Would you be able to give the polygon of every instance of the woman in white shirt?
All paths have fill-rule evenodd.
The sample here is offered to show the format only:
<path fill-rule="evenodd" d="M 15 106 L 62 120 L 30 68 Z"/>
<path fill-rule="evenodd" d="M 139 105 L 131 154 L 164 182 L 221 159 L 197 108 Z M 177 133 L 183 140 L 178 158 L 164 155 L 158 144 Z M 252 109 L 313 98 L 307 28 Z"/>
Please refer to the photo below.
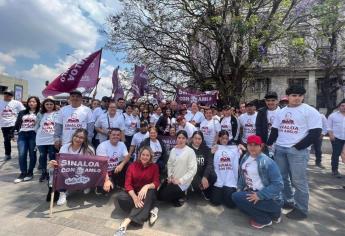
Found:
<path fill-rule="evenodd" d="M 40 152 L 39 163 L 41 167 L 41 176 L 38 182 L 42 182 L 46 179 L 48 180 L 49 176 L 47 170 L 47 158 L 49 155 L 49 160 L 55 160 L 55 156 L 56 150 L 54 146 L 54 128 L 56 112 L 55 111 L 55 102 L 52 98 L 47 98 L 42 102 L 41 112 L 37 116 L 37 120 L 35 128 L 37 134 L 36 137 L 36 144 L 39 151 Z"/>
<path fill-rule="evenodd" d="M 214 155 L 214 169 L 217 176 L 217 180 L 214 184 L 211 195 L 211 203 L 217 206 L 223 204 L 230 208 L 234 208 L 235 205 L 231 198 L 232 194 L 236 191 L 238 176 L 238 169 L 239 163 L 240 153 L 236 145 L 228 145 L 229 141 L 229 133 L 224 130 L 219 132 L 217 149 Z"/>
<path fill-rule="evenodd" d="M 95 155 L 95 152 L 91 145 L 89 145 L 88 140 L 88 134 L 86 130 L 81 128 L 76 130 L 74 134 L 72 136 L 71 142 L 63 145 L 60 149 L 59 153 L 71 154 L 84 155 Z M 58 198 L 57 205 L 59 206 L 64 205 L 67 201 L 66 196 L 67 198 L 66 191 L 67 190 L 61 190 L 60 188 L 59 200 Z M 50 167 L 51 166 L 57 167 L 59 163 L 55 160 L 53 160 L 49 162 Z M 84 192 L 86 194 L 90 192 L 90 189 L 85 189 Z"/>
<path fill-rule="evenodd" d="M 131 142 L 134 135 L 140 127 L 140 120 L 138 116 L 136 115 L 135 114 L 134 110 L 131 104 L 130 104 L 126 106 L 126 111 L 124 114 L 123 112 L 125 128 L 124 132 L 125 136 L 125 144 L 128 150 L 130 148 Z"/>
<path fill-rule="evenodd" d="M 35 141 L 36 137 L 35 127 L 37 118 L 37 114 L 40 108 L 40 102 L 39 98 L 35 96 L 30 96 L 27 101 L 27 108 L 19 113 L 16 121 L 14 129 L 18 134 L 18 139 L 17 141 L 18 147 L 19 165 L 21 173 L 18 177 L 14 182 L 18 183 L 31 180 L 33 177 L 33 171 L 37 162 L 36 151 L 35 152 L 36 145 Z M 28 152 L 30 160 L 29 167 L 27 167 L 27 156 Z"/>
<path fill-rule="evenodd" d="M 186 131 L 180 130 L 177 134 L 177 143 L 176 147 L 171 150 L 169 158 L 167 165 L 168 171 L 168 177 L 161 187 L 158 193 L 158 198 L 162 201 L 172 202 L 177 207 L 183 206 L 185 199 L 185 193 L 191 184 L 193 178 L 197 171 L 197 162 L 195 152 L 191 148 L 186 145 L 188 137 Z"/>

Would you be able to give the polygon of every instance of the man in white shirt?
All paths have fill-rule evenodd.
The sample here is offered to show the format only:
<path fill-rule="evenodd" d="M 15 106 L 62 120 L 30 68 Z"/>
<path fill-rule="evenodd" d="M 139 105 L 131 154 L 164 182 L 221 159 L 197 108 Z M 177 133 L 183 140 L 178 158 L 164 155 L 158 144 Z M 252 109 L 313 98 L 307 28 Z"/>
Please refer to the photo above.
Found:
<path fill-rule="evenodd" d="M 19 112 L 25 109 L 25 108 L 21 102 L 12 99 L 14 94 L 12 90 L 6 90 L 4 93 L 4 100 L 0 102 L 0 125 L 2 132 L 4 140 L 5 155 L 5 159 L 3 160 L 7 161 L 11 159 L 11 139 L 13 138 L 13 134 L 15 123 L 16 120 Z"/>
<path fill-rule="evenodd" d="M 332 145 L 332 154 L 331 161 L 332 171 L 332 175 L 339 178 L 341 177 L 340 173 L 338 171 L 339 157 L 343 149 L 343 147 L 345 143 L 345 99 L 343 99 L 338 106 L 338 111 L 333 112 L 328 118 L 328 132 Z"/>
<path fill-rule="evenodd" d="M 307 167 L 309 156 L 309 152 L 308 148 L 321 134 L 322 121 L 318 111 L 312 107 L 303 102 L 306 91 L 303 87 L 296 85 L 292 85 L 285 91 L 289 102 L 287 107 L 285 107 L 279 111 L 274 120 L 269 138 L 266 145 L 270 146 L 276 141 L 274 159 L 279 167 L 284 183 L 283 197 L 285 202 L 283 208 L 286 209 L 294 209 L 287 214 L 288 218 L 299 220 L 307 218 L 308 211 L 309 193 L 307 174 Z M 294 187 L 295 192 L 292 191 Z"/>
<path fill-rule="evenodd" d="M 320 113 L 320 115 L 322 122 L 322 132 L 319 138 L 316 140 L 315 141 L 312 146 L 313 146 L 315 153 L 315 165 L 320 168 L 323 169 L 325 169 L 325 167 L 321 164 L 322 160 L 322 145 L 323 137 L 328 133 L 327 124 L 327 119 L 324 114 Z"/>
<path fill-rule="evenodd" d="M 134 161 L 136 158 L 136 154 L 138 153 L 138 149 L 143 140 L 149 137 L 148 127 L 148 123 L 145 121 L 141 121 L 140 124 L 140 128 L 139 132 L 135 133 L 132 139 L 129 151 L 130 158 L 132 156 Z"/>
<path fill-rule="evenodd" d="M 197 129 L 194 125 L 189 122 L 187 122 L 185 117 L 181 115 L 179 116 L 178 116 L 176 120 L 179 126 L 178 127 L 178 131 L 181 130 L 185 130 L 187 132 L 188 138 L 189 139 L 190 139 L 195 131 L 197 131 Z"/>
<path fill-rule="evenodd" d="M 117 111 L 119 114 L 124 112 L 125 111 L 126 103 L 125 99 L 123 98 L 118 98 L 117 103 Z"/>
<path fill-rule="evenodd" d="M 199 110 L 198 104 L 196 103 L 192 103 L 191 108 L 191 112 L 187 113 L 185 116 L 186 121 L 189 122 L 196 127 L 200 127 L 200 123 L 205 119 L 204 115 Z"/>
<path fill-rule="evenodd" d="M 88 139 L 91 144 L 94 133 L 94 121 L 92 112 L 90 108 L 82 105 L 82 96 L 81 91 L 75 90 L 70 92 L 70 96 L 69 100 L 71 104 L 63 107 L 59 112 L 54 126 L 55 130 L 54 134 L 55 146 L 58 149 L 64 144 L 71 142 L 71 138 L 76 129 L 82 128 L 87 130 L 88 134 Z"/>
<path fill-rule="evenodd" d="M 247 138 L 252 135 L 255 135 L 256 133 L 255 125 L 256 121 L 257 114 L 255 104 L 252 102 L 250 102 L 245 105 L 246 107 L 246 113 L 245 113 L 241 115 L 240 114 L 239 121 L 241 129 L 240 133 L 242 134 L 241 137 L 242 137 L 241 140 L 242 144 L 245 145 L 247 144 Z"/>

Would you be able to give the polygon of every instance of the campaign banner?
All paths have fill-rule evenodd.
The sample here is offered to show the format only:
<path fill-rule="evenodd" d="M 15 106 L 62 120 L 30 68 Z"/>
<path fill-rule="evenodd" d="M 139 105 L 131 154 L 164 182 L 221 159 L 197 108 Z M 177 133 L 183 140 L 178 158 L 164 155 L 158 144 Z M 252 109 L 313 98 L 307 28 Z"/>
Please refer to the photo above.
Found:
<path fill-rule="evenodd" d="M 166 149 L 169 151 L 176 146 L 176 137 L 168 136 L 162 136 L 164 135 L 160 136 L 159 137 L 165 145 Z"/>
<path fill-rule="evenodd" d="M 108 163 L 108 159 L 105 157 L 94 156 L 90 156 L 75 154 L 63 154 L 61 153 L 56 155 L 56 159 L 58 163 L 58 167 L 54 169 L 54 177 L 53 188 L 56 190 L 82 190 L 88 188 L 92 188 L 98 186 L 103 186 L 105 179 L 107 171 Z"/>
<path fill-rule="evenodd" d="M 176 91 L 176 102 L 179 103 L 186 103 L 189 105 L 193 103 L 202 103 L 209 106 L 217 103 L 217 91 L 208 91 L 202 92 L 195 90 L 180 88 L 179 86 Z"/>
<path fill-rule="evenodd" d="M 144 96 L 145 91 L 149 90 L 148 89 L 148 72 L 146 67 L 142 65 L 142 66 L 135 65 L 133 82 L 132 83 L 131 92 L 133 93 L 133 97 L 139 98 L 140 97 Z"/>

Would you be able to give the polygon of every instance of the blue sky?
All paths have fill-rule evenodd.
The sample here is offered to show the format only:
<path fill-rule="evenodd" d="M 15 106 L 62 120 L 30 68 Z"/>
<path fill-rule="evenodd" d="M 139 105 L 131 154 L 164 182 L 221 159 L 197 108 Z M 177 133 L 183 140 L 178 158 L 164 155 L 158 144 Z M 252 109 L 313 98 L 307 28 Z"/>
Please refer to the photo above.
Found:
<path fill-rule="evenodd" d="M 29 81 L 29 94 L 34 95 L 41 94 L 45 80 L 52 80 L 76 61 L 76 58 L 82 58 L 104 46 L 106 40 L 104 35 L 99 34 L 99 29 L 106 27 L 106 17 L 111 14 L 121 11 L 121 4 L 116 0 L 0 0 L 0 73 L 4 73 L 19 78 L 25 79 Z M 102 79 L 99 84 L 98 97 L 111 94 L 111 75 L 114 68 L 118 65 L 123 68 L 127 66 L 122 59 L 124 55 L 115 55 L 113 52 L 104 50 L 102 57 L 102 62 L 100 75 Z"/>

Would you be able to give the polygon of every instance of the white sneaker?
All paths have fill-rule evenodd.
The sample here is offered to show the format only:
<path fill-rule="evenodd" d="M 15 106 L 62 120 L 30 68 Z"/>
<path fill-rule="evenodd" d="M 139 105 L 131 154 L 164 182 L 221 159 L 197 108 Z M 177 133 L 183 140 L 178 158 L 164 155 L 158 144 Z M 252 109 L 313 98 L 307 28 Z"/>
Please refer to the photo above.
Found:
<path fill-rule="evenodd" d="M 150 216 L 149 221 L 150 225 L 153 225 L 158 218 L 158 213 L 159 209 L 156 207 L 154 207 L 150 212 Z"/>
<path fill-rule="evenodd" d="M 64 205 L 67 201 L 66 197 L 67 197 L 65 192 L 60 192 L 60 195 L 58 201 L 57 200 L 57 205 L 60 206 Z"/>
<path fill-rule="evenodd" d="M 87 188 L 83 190 L 83 192 L 85 195 L 90 193 L 91 189 L 89 188 Z"/>
<path fill-rule="evenodd" d="M 24 181 L 24 179 L 26 176 L 26 175 L 22 173 L 18 176 L 19 177 L 15 179 L 14 182 L 15 184 L 16 182 L 16 184 Z"/>

